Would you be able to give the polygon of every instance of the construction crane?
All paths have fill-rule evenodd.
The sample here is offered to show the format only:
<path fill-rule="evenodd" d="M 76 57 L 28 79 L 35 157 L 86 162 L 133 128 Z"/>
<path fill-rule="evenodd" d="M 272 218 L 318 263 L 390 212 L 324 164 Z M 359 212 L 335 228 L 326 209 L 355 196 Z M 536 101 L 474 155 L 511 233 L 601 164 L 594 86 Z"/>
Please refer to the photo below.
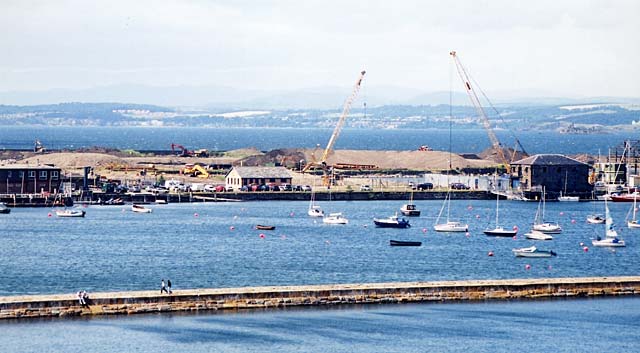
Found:
<path fill-rule="evenodd" d="M 357 96 L 361 86 L 362 81 L 366 72 L 367 71 L 361 71 L 359 76 L 354 86 L 351 94 L 345 102 L 343 107 L 343 111 L 324 151 L 320 160 L 318 161 L 313 161 L 304 166 L 303 172 L 305 172 L 312 168 L 321 167 L 324 172 L 323 180 L 325 185 L 329 185 L 328 172 L 327 158 L 333 150 L 333 148 L 339 136 L 343 126 L 351 108 L 353 102 Z"/>
<path fill-rule="evenodd" d="M 488 118 L 475 91 L 472 87 L 470 77 L 458 57 L 456 51 L 451 51 L 450 54 L 456 66 L 458 74 L 463 82 L 466 91 L 471 101 L 482 121 L 483 126 L 487 132 L 493 148 L 496 152 L 501 163 L 505 165 L 506 170 L 509 175 L 511 171 L 510 164 L 511 160 L 507 159 L 503 147 L 492 128 Z M 517 139 L 516 138 L 517 143 L 520 147 L 523 153 L 526 153 Z M 515 147 L 511 159 L 514 158 L 516 152 Z"/>

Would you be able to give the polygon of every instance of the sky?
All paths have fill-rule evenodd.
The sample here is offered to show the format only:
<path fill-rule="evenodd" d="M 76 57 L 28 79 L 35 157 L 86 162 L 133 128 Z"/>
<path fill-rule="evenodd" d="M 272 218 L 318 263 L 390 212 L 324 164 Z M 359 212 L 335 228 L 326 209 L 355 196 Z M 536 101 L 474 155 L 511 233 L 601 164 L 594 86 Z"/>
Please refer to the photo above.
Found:
<path fill-rule="evenodd" d="M 352 86 L 360 70 L 367 70 L 367 86 L 410 88 L 425 92 L 448 91 L 453 83 L 461 91 L 459 78 L 451 79 L 453 68 L 448 52 L 455 49 L 464 65 L 485 90 L 497 95 L 582 97 L 605 96 L 640 97 L 640 40 L 639 1 L 591 1 L 587 0 L 549 1 L 465 1 L 351 1 L 341 0 L 301 1 L 111 0 L 107 1 L 65 0 L 0 0 L 0 92 L 48 90 L 58 88 L 76 89 L 129 84 L 159 87 L 172 86 L 217 86 L 262 90 L 294 90 L 313 87 Z"/>

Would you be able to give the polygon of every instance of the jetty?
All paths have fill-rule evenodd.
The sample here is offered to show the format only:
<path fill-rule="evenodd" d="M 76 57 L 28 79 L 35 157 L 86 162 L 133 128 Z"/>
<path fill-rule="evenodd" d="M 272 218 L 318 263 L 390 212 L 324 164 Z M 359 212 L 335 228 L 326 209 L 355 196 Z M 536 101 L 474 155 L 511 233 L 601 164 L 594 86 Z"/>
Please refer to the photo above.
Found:
<path fill-rule="evenodd" d="M 85 315 L 104 315 L 175 312 L 259 309 L 350 304 L 370 304 L 477 301 L 618 296 L 632 296 L 640 294 L 640 276 L 618 277 L 548 278 L 532 279 L 486 280 L 343 284 L 225 288 L 177 290 L 170 294 L 161 294 L 159 290 L 143 291 L 90 293 L 86 305 L 82 306 L 75 294 L 12 296 L 0 297 L 0 319 L 40 318 L 49 317 L 69 317 Z"/>

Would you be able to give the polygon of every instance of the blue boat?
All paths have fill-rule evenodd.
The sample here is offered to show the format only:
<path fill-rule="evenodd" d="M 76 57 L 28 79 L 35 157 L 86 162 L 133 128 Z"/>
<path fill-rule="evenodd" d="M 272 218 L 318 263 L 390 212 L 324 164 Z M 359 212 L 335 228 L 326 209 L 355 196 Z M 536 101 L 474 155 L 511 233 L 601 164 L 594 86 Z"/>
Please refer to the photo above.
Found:
<path fill-rule="evenodd" d="M 374 218 L 373 220 L 376 227 L 387 228 L 406 228 L 410 227 L 410 226 L 409 222 L 405 219 L 399 219 L 397 215 L 397 214 L 384 219 L 382 219 Z"/>

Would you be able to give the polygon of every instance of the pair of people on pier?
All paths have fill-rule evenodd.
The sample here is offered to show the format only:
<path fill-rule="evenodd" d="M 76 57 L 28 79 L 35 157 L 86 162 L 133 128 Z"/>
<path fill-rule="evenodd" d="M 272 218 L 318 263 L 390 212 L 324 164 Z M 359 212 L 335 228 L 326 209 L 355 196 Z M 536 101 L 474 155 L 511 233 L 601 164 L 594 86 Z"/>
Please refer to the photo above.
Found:
<path fill-rule="evenodd" d="M 87 292 L 84 290 L 77 292 L 78 301 L 82 307 L 89 307 L 88 302 L 89 298 Z"/>
<path fill-rule="evenodd" d="M 162 279 L 161 282 L 161 287 L 160 292 L 161 294 L 164 292 L 168 294 L 171 294 L 172 292 L 171 287 L 172 285 L 170 279 L 168 279 L 166 285 L 164 279 Z"/>

